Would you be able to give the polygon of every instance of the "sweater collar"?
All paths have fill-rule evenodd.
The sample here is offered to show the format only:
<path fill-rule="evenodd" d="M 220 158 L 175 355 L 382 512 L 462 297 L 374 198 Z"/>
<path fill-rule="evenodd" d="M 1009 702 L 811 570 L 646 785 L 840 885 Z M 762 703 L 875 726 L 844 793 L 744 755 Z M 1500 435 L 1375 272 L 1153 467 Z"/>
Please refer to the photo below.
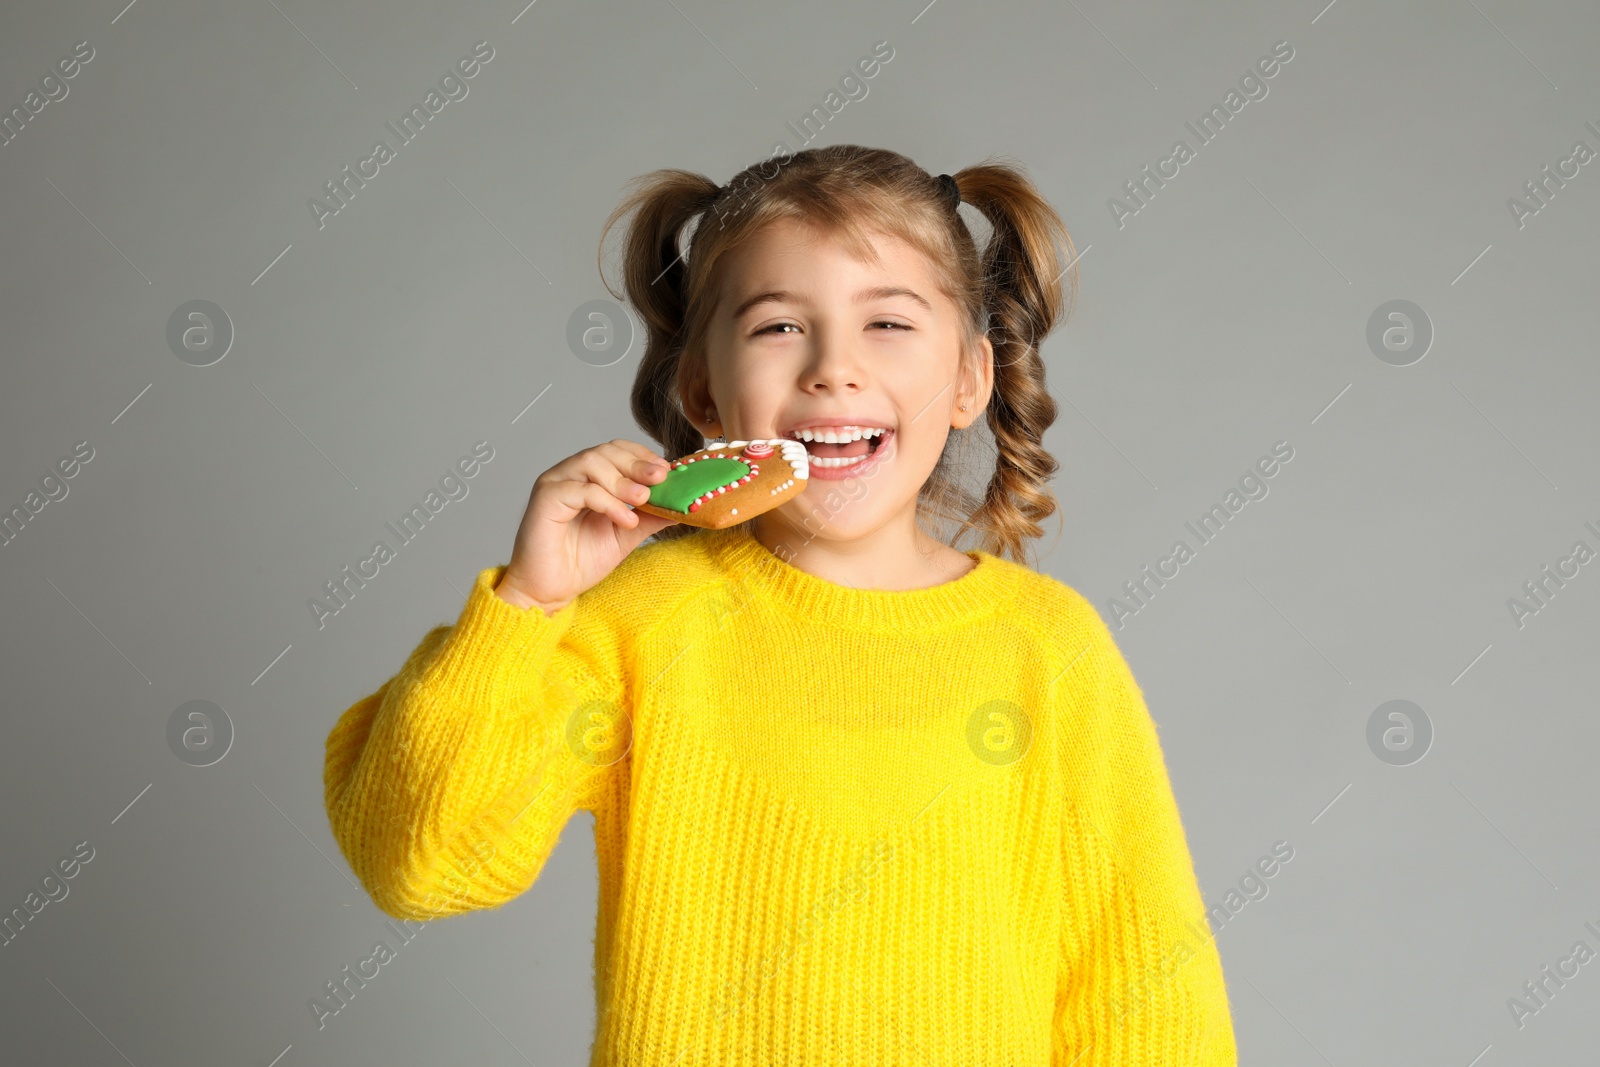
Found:
<path fill-rule="evenodd" d="M 979 549 L 965 552 L 977 564 L 963 576 L 934 586 L 910 590 L 875 590 L 854 588 L 814 576 L 779 557 L 756 539 L 748 522 L 731 527 L 705 531 L 707 552 L 732 581 L 752 582 L 766 592 L 773 602 L 804 621 L 829 628 L 898 633 L 925 632 L 963 624 L 1001 610 L 1015 598 L 1018 566 Z"/>

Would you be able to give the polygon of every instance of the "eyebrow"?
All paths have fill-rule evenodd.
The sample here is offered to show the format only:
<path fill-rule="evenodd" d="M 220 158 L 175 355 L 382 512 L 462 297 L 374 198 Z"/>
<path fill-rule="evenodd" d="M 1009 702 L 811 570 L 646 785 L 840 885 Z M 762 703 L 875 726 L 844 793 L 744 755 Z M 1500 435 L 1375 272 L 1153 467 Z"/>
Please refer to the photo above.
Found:
<path fill-rule="evenodd" d="M 916 292 L 907 288 L 895 286 L 879 286 L 862 290 L 855 294 L 854 301 L 858 303 L 895 297 L 906 297 L 914 301 L 931 314 L 933 309 L 930 303 Z M 802 298 L 792 292 L 784 290 L 771 290 L 754 295 L 737 306 L 732 313 L 732 319 L 737 320 L 757 305 L 770 302 L 800 302 Z"/>

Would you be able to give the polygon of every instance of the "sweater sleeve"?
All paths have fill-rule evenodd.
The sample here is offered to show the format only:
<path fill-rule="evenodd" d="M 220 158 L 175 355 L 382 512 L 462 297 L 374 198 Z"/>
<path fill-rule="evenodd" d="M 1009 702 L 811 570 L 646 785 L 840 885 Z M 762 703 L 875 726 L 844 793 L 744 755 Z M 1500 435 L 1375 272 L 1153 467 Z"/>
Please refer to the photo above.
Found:
<path fill-rule="evenodd" d="M 1054 699 L 1063 724 L 1059 735 L 1067 793 L 1061 836 L 1065 872 L 1060 964 L 1052 1040 L 1052 1067 L 1235 1067 L 1237 1053 L 1224 977 L 1155 727 L 1138 684 L 1100 616 L 1084 601 L 1080 620 L 1070 627 L 1069 664 L 1058 681 Z"/>
<path fill-rule="evenodd" d="M 537 877 L 572 813 L 592 806 L 625 764 L 630 738 L 620 640 L 596 617 L 594 602 L 582 595 L 549 617 L 540 608 L 520 609 L 500 599 L 493 590 L 506 569 L 501 565 L 479 572 L 456 624 L 431 629 L 394 677 L 344 711 L 326 740 L 324 770 L 325 806 L 334 836 L 353 870 L 380 910 L 394 917 L 423 920 L 501 905 L 524 892 Z"/>

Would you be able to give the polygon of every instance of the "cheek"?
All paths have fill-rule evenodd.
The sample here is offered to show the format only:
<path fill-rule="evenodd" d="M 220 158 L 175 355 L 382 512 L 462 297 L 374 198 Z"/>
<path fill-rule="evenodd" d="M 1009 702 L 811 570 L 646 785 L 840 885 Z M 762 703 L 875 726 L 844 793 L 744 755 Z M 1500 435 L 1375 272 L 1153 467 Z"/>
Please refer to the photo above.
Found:
<path fill-rule="evenodd" d="M 937 462 L 943 449 L 946 436 L 933 421 L 939 417 L 936 403 L 932 405 L 909 427 L 903 427 L 896 433 L 895 444 L 897 450 L 896 457 L 909 466 L 925 473 L 930 472 Z"/>
<path fill-rule="evenodd" d="M 944 449 L 944 435 L 924 431 L 912 443 L 915 459 L 918 467 L 923 467 L 931 473 L 939 461 L 939 455 Z"/>
<path fill-rule="evenodd" d="M 776 420 L 783 401 L 794 389 L 792 381 L 786 383 L 779 369 L 746 365 L 738 368 L 731 382 L 731 391 L 744 431 L 755 434 L 765 434 L 776 429 Z"/>

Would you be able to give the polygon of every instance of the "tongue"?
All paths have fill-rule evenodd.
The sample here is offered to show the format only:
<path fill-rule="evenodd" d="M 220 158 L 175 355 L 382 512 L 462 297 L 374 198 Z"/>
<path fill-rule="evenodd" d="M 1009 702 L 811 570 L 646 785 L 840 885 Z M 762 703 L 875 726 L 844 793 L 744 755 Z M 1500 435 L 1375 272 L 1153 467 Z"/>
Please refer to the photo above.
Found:
<path fill-rule="evenodd" d="M 820 458 L 845 458 L 865 455 L 870 449 L 869 441 L 865 437 L 846 443 L 807 442 L 806 448 L 811 454 Z"/>

